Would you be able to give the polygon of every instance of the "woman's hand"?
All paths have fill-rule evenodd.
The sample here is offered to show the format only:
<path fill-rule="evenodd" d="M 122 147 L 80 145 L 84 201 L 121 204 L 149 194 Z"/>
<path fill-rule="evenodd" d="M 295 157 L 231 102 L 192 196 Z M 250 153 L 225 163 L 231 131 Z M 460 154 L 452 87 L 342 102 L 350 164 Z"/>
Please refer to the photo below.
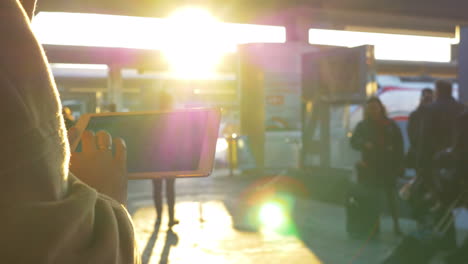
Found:
<path fill-rule="evenodd" d="M 112 138 L 110 134 L 104 131 L 100 131 L 95 134 L 90 131 L 85 131 L 81 138 L 82 152 L 75 152 L 71 154 L 70 171 L 83 182 L 94 188 L 99 192 L 112 198 L 123 204 L 126 204 L 127 196 L 127 169 L 126 164 L 127 160 L 126 147 L 125 142 L 120 138 Z M 69 132 L 69 138 L 75 137 L 76 130 L 72 129 Z"/>

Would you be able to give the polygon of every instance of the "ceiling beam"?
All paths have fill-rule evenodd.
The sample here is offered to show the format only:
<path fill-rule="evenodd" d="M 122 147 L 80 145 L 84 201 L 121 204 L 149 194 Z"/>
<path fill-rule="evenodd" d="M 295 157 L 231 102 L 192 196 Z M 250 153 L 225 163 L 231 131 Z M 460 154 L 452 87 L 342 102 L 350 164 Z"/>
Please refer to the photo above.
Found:
<path fill-rule="evenodd" d="M 120 0 L 38 0 L 38 10 L 45 11 L 79 12 L 154 17 L 166 17 L 173 11 L 181 6 L 194 5 L 205 7 L 226 21 L 242 21 L 249 23 L 264 18 L 281 15 L 284 11 L 297 10 L 302 10 L 306 8 L 320 9 L 325 11 L 362 12 L 373 14 L 377 16 L 387 15 L 396 16 L 408 16 L 420 18 L 428 18 L 448 20 L 468 21 L 468 1 L 462 0 L 387 0 L 376 1 L 372 0 L 282 0 L 199 0 L 140 0 L 136 1 Z"/>
<path fill-rule="evenodd" d="M 76 46 L 43 45 L 49 61 L 49 63 L 60 63 L 83 64 L 96 64 L 115 65 L 124 68 L 131 68 L 143 71 L 167 71 L 169 67 L 161 52 L 157 50 L 130 49 L 126 48 L 87 47 Z M 219 67 L 219 72 L 234 72 L 236 56 L 233 54 L 229 54 L 223 57 L 223 62 Z"/>

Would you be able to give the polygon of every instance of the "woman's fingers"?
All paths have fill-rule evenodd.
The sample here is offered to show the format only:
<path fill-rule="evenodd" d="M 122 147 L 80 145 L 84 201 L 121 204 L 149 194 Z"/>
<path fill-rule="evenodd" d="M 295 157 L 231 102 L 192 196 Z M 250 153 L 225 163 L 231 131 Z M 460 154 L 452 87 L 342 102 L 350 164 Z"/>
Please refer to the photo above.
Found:
<path fill-rule="evenodd" d="M 87 130 L 83 132 L 82 139 L 82 151 L 85 152 L 93 152 L 97 150 L 96 145 L 96 139 L 94 133 L 90 131 Z"/>
<path fill-rule="evenodd" d="M 112 138 L 110 134 L 105 131 L 102 131 L 102 130 L 96 133 L 96 145 L 98 150 L 105 151 L 111 151 L 112 149 Z"/>
<path fill-rule="evenodd" d="M 98 150 L 107 151 L 111 151 L 112 149 L 112 138 L 108 132 L 104 131 L 100 131 L 95 134 L 97 135 L 94 135 L 94 133 L 90 131 L 84 131 L 82 137 L 82 146 L 83 152 L 90 152 Z"/>
<path fill-rule="evenodd" d="M 122 165 L 125 166 L 126 166 L 127 156 L 127 151 L 125 141 L 121 138 L 114 138 L 113 141 L 113 143 L 115 151 L 115 157 L 114 157 L 117 163 Z"/>
<path fill-rule="evenodd" d="M 87 184 L 100 192 L 109 196 L 124 204 L 126 202 L 127 184 L 127 176 L 126 163 L 127 155 L 125 142 L 121 139 L 117 138 L 113 139 L 110 134 L 104 131 L 100 131 L 95 134 L 90 131 L 84 131 L 82 137 L 82 153 L 74 153 L 71 157 L 71 166 L 70 170 L 80 179 Z M 112 149 L 115 149 L 115 155 L 112 155 Z"/>

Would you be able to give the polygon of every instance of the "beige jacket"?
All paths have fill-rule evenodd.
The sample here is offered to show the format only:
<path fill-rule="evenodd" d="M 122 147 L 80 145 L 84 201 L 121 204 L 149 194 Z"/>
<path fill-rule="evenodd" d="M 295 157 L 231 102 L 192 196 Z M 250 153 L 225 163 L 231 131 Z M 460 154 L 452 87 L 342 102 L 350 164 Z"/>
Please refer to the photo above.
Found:
<path fill-rule="evenodd" d="M 139 263 L 135 248 L 134 232 L 131 220 L 125 208 L 116 202 L 97 193 L 68 173 L 69 153 L 59 97 L 42 48 L 31 31 L 29 18 L 18 0 L 0 0 L 0 171 L 0 263 Z"/>

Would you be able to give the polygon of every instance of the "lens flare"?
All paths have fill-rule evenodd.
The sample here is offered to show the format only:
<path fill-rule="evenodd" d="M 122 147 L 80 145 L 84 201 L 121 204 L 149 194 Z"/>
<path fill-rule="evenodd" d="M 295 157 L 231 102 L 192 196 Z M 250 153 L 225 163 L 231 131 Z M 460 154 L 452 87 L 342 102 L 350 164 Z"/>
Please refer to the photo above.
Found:
<path fill-rule="evenodd" d="M 259 221 L 262 227 L 273 230 L 280 229 L 286 222 L 286 216 L 281 204 L 274 202 L 264 204 L 260 209 L 259 214 Z"/>

